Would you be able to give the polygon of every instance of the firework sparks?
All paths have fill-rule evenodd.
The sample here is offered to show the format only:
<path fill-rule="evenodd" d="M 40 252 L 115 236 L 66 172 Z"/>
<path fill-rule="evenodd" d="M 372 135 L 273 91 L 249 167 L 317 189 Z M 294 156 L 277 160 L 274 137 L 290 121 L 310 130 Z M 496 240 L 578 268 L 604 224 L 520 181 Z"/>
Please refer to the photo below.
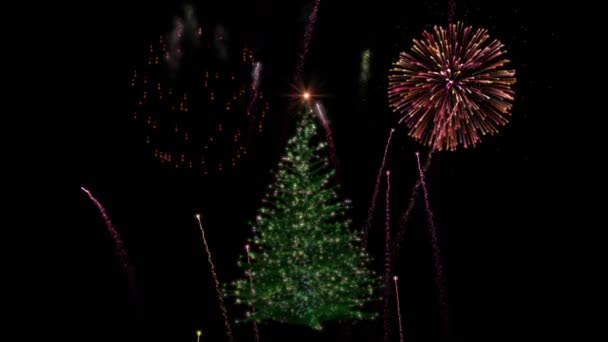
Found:
<path fill-rule="evenodd" d="M 503 68 L 509 62 L 505 57 L 504 45 L 496 39 L 491 40 L 487 30 L 483 29 L 474 29 L 461 23 L 448 24 L 448 29 L 436 26 L 432 32 L 424 32 L 421 40 L 414 40 L 411 53 L 402 52 L 398 61 L 394 64 L 389 76 L 389 103 L 393 110 L 402 115 L 399 121 L 408 127 L 410 136 L 424 144 L 438 150 L 454 150 L 461 146 L 465 148 L 474 146 L 479 143 L 483 135 L 497 134 L 499 127 L 507 125 L 514 98 L 514 91 L 510 88 L 515 82 L 515 71 Z"/>
<path fill-rule="evenodd" d="M 87 194 L 90 199 L 96 206 L 105 222 L 107 228 L 110 234 L 115 242 L 116 255 L 121 262 L 121 265 L 126 268 L 128 265 L 128 257 L 125 249 L 124 244 L 119 234 L 113 225 L 110 218 L 102 204 L 94 197 L 90 191 L 83 187 L 80 189 Z"/>
<path fill-rule="evenodd" d="M 95 205 L 100 213 L 113 240 L 115 245 L 115 256 L 119 261 L 128 279 L 130 289 L 135 296 L 135 293 L 134 277 L 129 260 L 129 258 L 121 236 L 115 228 L 107 212 L 103 206 L 92 194 L 88 189 L 81 187 L 80 189 L 87 194 L 89 198 Z"/>
<path fill-rule="evenodd" d="M 385 287 L 384 310 L 384 341 L 389 342 L 390 340 L 390 326 L 389 313 L 390 291 L 391 258 L 390 228 L 390 170 L 387 170 L 386 173 L 387 187 L 386 192 L 386 222 L 385 251 Z"/>
<path fill-rule="evenodd" d="M 363 246 L 366 246 L 368 238 L 368 232 L 371 225 L 373 219 L 373 215 L 379 190 L 379 186 L 381 181 L 382 171 L 384 170 L 387 156 L 391 140 L 395 129 L 391 129 L 389 136 L 386 143 L 383 158 L 378 173 L 374 190 L 372 197 L 372 200 L 370 204 L 370 208 L 368 210 L 368 215 L 364 231 L 364 235 L 362 240 L 363 242 Z"/>
<path fill-rule="evenodd" d="M 222 292 L 220 288 L 220 283 L 217 276 L 209 247 L 207 243 L 204 230 L 200 218 L 200 214 L 196 214 L 196 218 L 198 222 L 202 237 L 204 246 L 207 256 L 208 262 L 210 266 L 210 270 L 213 278 L 217 297 L 224 320 L 225 330 L 229 340 L 233 340 L 233 336 L 231 328 L 229 323 L 228 316 L 224 301 Z"/>
<path fill-rule="evenodd" d="M 253 67 L 252 75 L 252 79 L 251 90 L 253 95 L 251 97 L 249 104 L 247 108 L 247 116 L 250 116 L 252 112 L 254 104 L 256 103 L 258 96 L 258 87 L 260 82 L 262 67 L 262 63 L 260 62 L 256 62 Z"/>
<path fill-rule="evenodd" d="M 336 149 L 334 144 L 332 132 L 326 115 L 320 102 L 316 101 L 314 107 L 320 119 L 326 134 L 325 135 L 329 146 L 330 154 L 333 163 L 335 168 L 338 169 L 338 161 L 336 153 Z M 311 96 L 307 93 L 305 93 L 304 96 L 307 99 Z"/>
<path fill-rule="evenodd" d="M 262 68 L 262 63 L 258 61 L 254 63 L 253 67 L 252 76 L 252 87 L 253 89 L 257 89 L 259 85 L 261 76 Z"/>
<path fill-rule="evenodd" d="M 403 213 L 400 220 L 400 225 L 404 229 L 399 230 L 397 234 L 397 238 L 395 239 L 393 256 L 398 259 L 399 251 L 399 247 L 405 235 L 405 229 L 408 223 L 415 204 L 416 197 L 421 184 L 420 177 L 416 182 L 413 188 L 409 199 L 407 208 Z M 430 167 L 432 158 L 434 151 L 432 150 L 428 153 L 426 161 L 422 169 L 425 175 Z"/>
<path fill-rule="evenodd" d="M 304 46 L 297 65 L 296 70 L 296 80 L 301 82 L 305 62 L 309 49 L 309 47 L 313 37 L 314 29 L 317 19 L 317 14 L 320 3 L 320 0 L 316 0 L 312 11 L 309 17 L 309 21 L 305 32 L 304 39 Z"/>
<path fill-rule="evenodd" d="M 236 168 L 241 160 L 245 159 L 255 145 L 262 132 L 266 114 L 269 109 L 269 102 L 265 99 L 261 85 L 262 63 L 256 60 L 252 50 L 246 47 L 231 56 L 228 60 L 219 58 L 213 46 L 213 38 L 222 44 L 225 33 L 220 27 L 215 31 L 196 26 L 196 21 L 186 15 L 185 19 L 178 19 L 174 29 L 169 36 L 160 36 L 158 40 L 151 43 L 145 54 L 144 63 L 135 70 L 131 79 L 131 86 L 135 100 L 133 118 L 140 130 L 146 134 L 146 141 L 157 160 L 171 168 L 195 170 L 205 175 Z M 179 62 L 176 51 L 179 44 L 179 49 L 184 49 L 182 66 L 171 67 L 171 63 Z M 226 62 L 230 68 L 222 67 Z"/>
<path fill-rule="evenodd" d="M 403 330 L 401 314 L 400 307 L 400 302 L 398 286 L 398 276 L 395 275 L 393 278 L 396 298 L 396 302 L 398 317 L 399 328 L 400 342 L 404 342 Z"/>
<path fill-rule="evenodd" d="M 184 26 L 182 18 L 176 18 L 173 30 L 169 36 L 169 48 L 165 54 L 165 58 L 172 72 L 175 72 L 178 67 L 183 54 L 182 45 L 182 41 L 184 33 Z"/>
<path fill-rule="evenodd" d="M 420 163 L 419 154 L 417 151 L 416 156 L 420 180 L 423 191 L 425 203 L 425 209 L 427 216 L 427 220 L 432 249 L 435 272 L 435 281 L 439 294 L 438 299 L 441 309 L 444 327 L 444 333 L 446 332 L 447 326 L 447 307 L 445 281 L 442 264 L 439 243 L 436 228 L 434 222 L 434 216 L 430 206 L 429 197 L 424 178 L 424 173 Z"/>

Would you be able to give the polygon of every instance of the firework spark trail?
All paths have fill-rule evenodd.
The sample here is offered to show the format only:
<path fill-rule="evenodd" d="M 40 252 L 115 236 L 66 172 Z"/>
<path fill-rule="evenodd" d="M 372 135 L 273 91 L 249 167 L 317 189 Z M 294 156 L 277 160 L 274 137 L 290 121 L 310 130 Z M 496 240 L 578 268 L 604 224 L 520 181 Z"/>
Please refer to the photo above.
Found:
<path fill-rule="evenodd" d="M 105 222 L 107 229 L 115 243 L 115 255 L 119 261 L 128 279 L 130 289 L 134 295 L 136 294 L 135 289 L 133 272 L 130 264 L 128 255 L 125 248 L 124 243 L 120 235 L 113 225 L 110 218 L 102 204 L 94 197 L 90 191 L 85 188 L 81 186 L 81 190 L 86 193 L 90 200 L 94 203 L 101 215 Z"/>
<path fill-rule="evenodd" d="M 435 273 L 435 280 L 437 288 L 438 288 L 439 296 L 438 300 L 440 305 L 443 322 L 444 333 L 446 332 L 447 326 L 447 307 L 445 281 L 441 259 L 441 256 L 438 238 L 436 228 L 434 222 L 434 217 L 430 206 L 429 197 L 424 178 L 424 173 L 421 167 L 419 156 L 419 153 L 416 153 L 416 156 L 422 189 L 423 189 L 429 232 L 433 254 Z"/>
<path fill-rule="evenodd" d="M 252 112 L 252 109 L 256 102 L 257 102 L 258 92 L 256 88 L 253 88 L 252 91 L 252 96 L 250 100 L 249 104 L 247 108 L 247 116 L 250 116 Z"/>
<path fill-rule="evenodd" d="M 254 64 L 254 68 L 252 72 L 252 87 L 253 89 L 257 89 L 259 85 L 261 76 L 262 68 L 263 67 L 261 61 L 260 63 L 259 61 Z"/>
<path fill-rule="evenodd" d="M 412 190 L 408 206 L 401 218 L 401 226 L 405 227 L 407 224 L 415 203 L 415 200 L 419 189 L 422 182 L 423 181 L 419 178 L 416 182 Z M 423 174 L 426 174 L 430 166 L 433 154 L 440 147 L 436 144 L 435 147 L 430 150 L 427 156 L 426 162 L 422 168 Z M 399 246 L 405 233 L 404 229 L 401 229 L 397 235 L 396 243 L 394 247 L 395 249 L 395 258 L 398 258 L 398 254 Z M 441 138 L 442 136 L 442 132 L 445 128 L 445 127 L 456 112 L 457 111 L 453 111 L 449 118 L 445 121 L 443 125 L 437 128 L 438 133 L 436 134 Z M 416 153 L 417 159 L 419 163 L 418 151 Z M 402 118 L 398 123 L 401 123 Z"/>
<path fill-rule="evenodd" d="M 251 97 L 249 103 L 247 107 L 246 114 L 249 119 L 250 124 L 249 127 L 249 131 L 244 145 L 247 146 L 249 145 L 251 136 L 250 132 L 252 129 L 256 129 L 256 127 L 253 127 L 256 121 L 256 117 L 254 115 L 252 118 L 252 114 L 259 114 L 257 113 L 253 113 L 254 107 L 258 100 L 258 87 L 259 87 L 262 69 L 262 63 L 258 61 L 254 65 L 251 75 L 252 76 L 251 91 Z M 234 153 L 232 165 L 234 167 L 235 165 L 234 158 L 239 158 L 240 151 L 243 146 L 243 142 L 239 140 L 237 147 Z"/>
<path fill-rule="evenodd" d="M 213 264 L 211 253 L 207 243 L 204 230 L 200 218 L 200 214 L 196 214 L 196 219 L 197 219 L 202 236 L 204 246 L 207 254 L 207 258 L 210 266 L 211 273 L 213 278 L 217 296 L 221 311 L 223 316 L 226 334 L 231 342 L 233 340 L 233 336 L 232 331 L 230 326 L 227 312 L 223 298 L 222 292 L 220 288 L 220 283 L 217 276 L 214 263 Z"/>
<path fill-rule="evenodd" d="M 255 293 L 255 291 L 253 283 L 253 276 L 251 268 L 250 251 L 250 245 L 248 244 L 244 247 L 246 248 L 248 267 L 249 267 L 248 271 L 248 275 L 252 292 Z M 256 342 L 259 342 L 260 339 L 258 326 L 256 321 L 254 319 L 253 322 L 253 327 L 255 339 Z M 254 306 L 252 306 L 252 311 L 255 315 L 256 310 Z"/>
<path fill-rule="evenodd" d="M 386 175 L 387 184 L 386 197 L 386 226 L 385 249 L 385 285 L 384 308 L 384 338 L 385 342 L 390 342 L 390 325 L 389 314 L 390 290 L 391 259 L 390 229 L 390 170 L 386 170 Z"/>
<path fill-rule="evenodd" d="M 338 161 L 332 133 L 330 126 L 325 113 L 320 103 L 317 101 L 315 104 L 315 108 L 324 128 L 326 134 L 325 135 L 328 142 L 329 147 L 330 151 L 330 156 L 335 168 L 338 169 Z"/>
<path fill-rule="evenodd" d="M 407 227 L 411 214 L 415 204 L 415 200 L 419 189 L 421 184 L 420 177 L 416 182 L 412 190 L 408 204 L 408 206 L 402 215 L 400 219 L 400 226 L 403 227 L 397 234 L 397 237 L 393 247 L 394 247 L 394 252 L 393 254 L 395 258 L 398 258 L 400 245 L 404 237 L 405 233 L 405 227 Z M 426 175 L 426 173 L 430 167 L 431 163 L 432 157 L 435 151 L 432 150 L 428 153 L 426 161 L 423 167 L 423 171 Z"/>
<path fill-rule="evenodd" d="M 400 302 L 398 284 L 398 276 L 395 275 L 393 278 L 396 297 L 396 301 L 398 317 L 399 328 L 400 342 L 403 342 L 404 340 L 403 330 L 401 313 L 400 308 Z"/>
<path fill-rule="evenodd" d="M 375 188 L 372 196 L 372 200 L 370 204 L 370 208 L 368 210 L 368 215 L 364 231 L 364 234 L 362 242 L 364 247 L 367 245 L 368 236 L 368 232 L 371 225 L 373 219 L 373 215 L 379 190 L 379 186 L 381 181 L 382 172 L 384 169 L 389 148 L 395 128 L 391 129 L 391 130 L 385 146 L 384 155 L 378 173 L 376 180 Z"/>
<path fill-rule="evenodd" d="M 317 16 L 318 9 L 320 4 L 320 0 L 316 0 L 312 11 L 309 17 L 308 25 L 305 32 L 304 39 L 304 45 L 296 70 L 296 81 L 301 83 L 302 79 L 303 70 L 306 58 L 313 35 L 314 31 L 314 28 L 316 24 Z"/>
<path fill-rule="evenodd" d="M 258 94 L 258 88 L 260 81 L 262 66 L 261 62 L 257 62 L 254 64 L 254 68 L 252 72 L 252 85 L 251 83 L 252 96 L 250 100 L 249 104 L 247 108 L 247 116 L 251 116 L 252 109 L 257 100 Z"/>

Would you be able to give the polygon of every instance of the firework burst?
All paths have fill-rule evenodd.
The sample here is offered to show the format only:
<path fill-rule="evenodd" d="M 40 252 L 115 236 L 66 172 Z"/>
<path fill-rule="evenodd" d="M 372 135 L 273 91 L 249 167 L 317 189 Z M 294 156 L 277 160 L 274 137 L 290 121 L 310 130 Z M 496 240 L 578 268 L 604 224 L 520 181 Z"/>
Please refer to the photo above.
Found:
<path fill-rule="evenodd" d="M 234 169 L 254 151 L 255 145 L 263 131 L 263 126 L 269 106 L 261 86 L 263 65 L 255 57 L 253 51 L 246 47 L 236 50 L 227 45 L 224 30 L 221 26 L 211 29 L 193 27 L 197 22 L 187 19 L 178 19 L 171 34 L 161 36 L 149 45 L 143 59 L 144 63 L 133 72 L 130 85 L 134 99 L 133 116 L 136 126 L 146 136 L 146 143 L 159 162 L 176 169 L 190 169 L 204 175 L 211 175 Z"/>
<path fill-rule="evenodd" d="M 515 82 L 515 71 L 503 67 L 510 61 L 505 58 L 504 46 L 499 40 L 491 39 L 486 29 L 474 29 L 459 22 L 455 24 L 449 24 L 447 29 L 436 26 L 432 32 L 424 32 L 421 40 L 414 39 L 411 53 L 403 52 L 389 73 L 389 86 L 388 97 L 391 108 L 402 116 L 400 120 L 408 127 L 410 136 L 424 144 L 438 150 L 454 150 L 461 146 L 465 148 L 474 146 L 479 143 L 483 135 L 497 133 L 499 128 L 508 123 L 514 97 L 514 93 L 511 87 Z"/>

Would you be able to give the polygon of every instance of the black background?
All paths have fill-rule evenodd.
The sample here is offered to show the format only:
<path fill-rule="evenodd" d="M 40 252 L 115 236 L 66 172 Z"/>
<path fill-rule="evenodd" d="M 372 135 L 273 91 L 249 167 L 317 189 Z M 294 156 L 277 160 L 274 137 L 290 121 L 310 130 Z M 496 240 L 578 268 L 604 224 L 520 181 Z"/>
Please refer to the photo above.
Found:
<path fill-rule="evenodd" d="M 193 3 L 200 24 L 223 24 L 238 42 L 252 46 L 264 64 L 263 86 L 272 103 L 263 139 L 254 157 L 236 171 L 209 178 L 159 165 L 145 145 L 145 139 L 132 123 L 129 78 L 148 42 L 166 32 L 183 4 L 179 1 L 151 3 L 137 0 L 127 3 L 109 1 L 59 9 L 44 42 L 55 54 L 36 61 L 54 74 L 35 84 L 41 92 L 53 93 L 51 104 L 58 112 L 48 119 L 56 128 L 47 149 L 51 157 L 45 165 L 45 174 L 59 174 L 70 183 L 61 187 L 62 200 L 46 224 L 62 239 L 48 247 L 58 255 L 40 288 L 53 302 L 46 319 L 59 318 L 52 331 L 58 339 L 72 337 L 109 341 L 140 340 L 195 341 L 194 330 L 203 329 L 203 341 L 223 341 L 223 326 L 194 214 L 201 212 L 220 280 L 228 281 L 240 276 L 235 262 L 249 233 L 247 222 L 253 218 L 285 143 L 293 130 L 295 109 L 292 96 L 296 91 L 292 76 L 313 1 L 232 1 Z M 537 283 L 541 262 L 528 258 L 544 228 L 532 224 L 533 205 L 536 200 L 530 172 L 540 128 L 554 110 L 554 56 L 557 39 L 555 11 L 526 2 L 457 1 L 456 19 L 486 29 L 504 43 L 517 74 L 516 97 L 511 123 L 474 149 L 436 155 L 427 177 L 449 283 L 451 335 L 460 338 L 518 337 L 540 324 L 535 314 L 542 288 Z M 322 0 L 305 70 L 306 85 L 322 96 L 333 129 L 343 193 L 354 202 L 352 216 L 356 230 L 363 226 L 388 133 L 397 121 L 386 100 L 387 71 L 399 52 L 411 48 L 411 40 L 434 25 L 447 23 L 447 1 L 412 2 L 402 1 L 347 2 Z M 441 340 L 430 250 L 420 197 L 394 269 L 400 276 L 400 292 L 406 339 L 413 341 Z M 402 229 L 397 218 L 405 208 L 417 174 L 414 151 L 424 151 L 398 127 L 386 164 L 391 170 L 393 230 Z M 262 340 L 281 340 L 281 336 L 342 340 L 376 341 L 382 339 L 382 321 L 356 323 L 351 329 L 331 323 L 321 335 L 302 328 L 270 324 L 261 326 Z M 130 254 L 137 292 L 130 292 L 123 272 L 113 256 L 113 244 L 95 207 L 80 190 L 80 185 L 89 188 L 106 207 Z M 384 188 L 382 184 L 369 247 L 378 273 L 382 273 Z M 373 55 L 366 103 L 360 101 L 358 80 L 362 50 L 370 48 Z M 236 326 L 237 340 L 250 340 L 250 326 Z M 230 317 L 243 315 L 228 299 Z"/>

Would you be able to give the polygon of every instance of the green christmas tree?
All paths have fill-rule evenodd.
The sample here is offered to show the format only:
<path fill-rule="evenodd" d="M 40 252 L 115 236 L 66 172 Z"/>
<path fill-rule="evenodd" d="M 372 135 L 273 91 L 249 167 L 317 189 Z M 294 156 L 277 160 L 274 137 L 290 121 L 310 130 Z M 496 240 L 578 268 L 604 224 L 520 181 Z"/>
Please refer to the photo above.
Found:
<path fill-rule="evenodd" d="M 363 305 L 372 300 L 378 280 L 369 267 L 369 257 L 361 245 L 359 234 L 350 230 L 350 222 L 346 217 L 347 202 L 341 202 L 330 184 L 334 171 L 330 169 L 327 158 L 320 155 L 326 150 L 327 144 L 319 139 L 316 121 L 308 106 L 299 119 L 295 136 L 290 139 L 286 148 L 286 154 L 278 166 L 276 181 L 265 198 L 253 225 L 254 236 L 247 246 L 247 253 L 238 264 L 245 272 L 246 278 L 236 281 L 233 288 L 237 303 L 248 305 L 252 309 L 247 314 L 249 320 L 260 322 L 269 320 L 309 326 L 314 329 L 321 329 L 323 322 L 333 320 L 367 319 L 376 316 L 363 312 Z"/>

